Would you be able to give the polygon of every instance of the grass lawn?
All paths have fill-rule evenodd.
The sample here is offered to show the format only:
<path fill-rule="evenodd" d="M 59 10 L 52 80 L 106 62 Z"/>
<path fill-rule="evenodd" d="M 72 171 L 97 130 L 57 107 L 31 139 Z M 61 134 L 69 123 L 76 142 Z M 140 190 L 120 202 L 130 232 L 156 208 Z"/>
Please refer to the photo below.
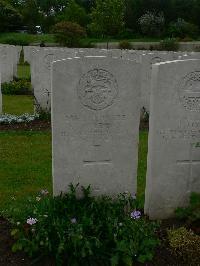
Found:
<path fill-rule="evenodd" d="M 30 70 L 30 65 L 18 65 L 17 77 L 22 79 L 23 78 L 29 79 L 31 77 Z"/>
<path fill-rule="evenodd" d="M 25 197 L 35 195 L 35 193 L 43 188 L 47 188 L 50 192 L 51 190 L 51 132 L 13 132 L 0 132 L 0 180 L 0 210 L 10 207 L 19 206 L 23 201 Z"/>
<path fill-rule="evenodd" d="M 47 188 L 50 192 L 52 189 L 51 155 L 51 132 L 27 132 L 23 131 L 17 132 L 7 131 L 9 132 L 0 132 L 0 175 L 0 212 L 10 206 L 14 207 L 23 204 L 23 200 L 29 196 L 35 195 L 42 189 Z M 143 131 L 140 134 L 139 164 L 138 171 L 138 196 L 141 201 L 143 205 L 144 195 L 146 165 L 147 143 L 148 133 Z"/>
<path fill-rule="evenodd" d="M 42 41 L 49 43 L 53 43 L 55 42 L 54 35 L 52 34 L 38 34 L 32 35 L 34 34 L 20 33 L 14 33 L 11 32 L 7 33 L 1 33 L 0 36 L 0 43 L 5 43 L 19 45 L 27 45 L 31 43 L 39 43 Z"/>
<path fill-rule="evenodd" d="M 3 113 L 15 114 L 18 115 L 26 113 L 33 113 L 34 111 L 34 103 L 33 96 L 25 95 L 3 95 Z"/>

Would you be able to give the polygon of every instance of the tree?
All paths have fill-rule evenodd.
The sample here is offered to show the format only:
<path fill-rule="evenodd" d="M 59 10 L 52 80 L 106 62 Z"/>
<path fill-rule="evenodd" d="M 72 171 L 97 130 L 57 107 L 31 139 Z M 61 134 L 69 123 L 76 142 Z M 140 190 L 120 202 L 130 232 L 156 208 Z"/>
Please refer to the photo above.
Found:
<path fill-rule="evenodd" d="M 12 31 L 16 29 L 21 23 L 21 20 L 22 18 L 18 11 L 11 5 L 5 1 L 4 0 L 0 0 L 0 32 Z"/>
<path fill-rule="evenodd" d="M 25 2 L 22 10 L 23 20 L 25 25 L 28 26 L 28 29 L 30 33 L 35 33 L 36 31 L 35 25 L 40 25 L 41 17 L 40 13 L 39 12 L 39 8 L 36 0 L 26 0 L 26 2 Z"/>
<path fill-rule="evenodd" d="M 81 37 L 85 37 L 86 35 L 86 33 L 83 27 L 82 27 L 76 23 L 65 21 L 61 21 L 63 22 L 60 22 L 55 25 L 53 30 L 55 34 L 56 40 L 58 42 L 62 45 L 64 46 L 73 47 L 77 47 L 79 46 Z"/>
<path fill-rule="evenodd" d="M 69 21 L 77 23 L 82 26 L 86 26 L 86 25 L 88 21 L 88 15 L 86 13 L 85 9 L 76 3 L 75 0 L 69 0 L 69 2 L 67 6 L 58 17 L 59 21 Z"/>
<path fill-rule="evenodd" d="M 92 10 L 91 14 L 92 22 L 90 28 L 91 32 L 103 37 L 108 36 L 113 36 L 119 34 L 122 30 L 124 26 L 124 20 L 125 4 L 124 0 L 96 0 L 94 9 L 93 7 Z"/>
<path fill-rule="evenodd" d="M 139 18 L 139 22 L 141 29 L 142 33 L 148 36 L 160 36 L 163 31 L 164 27 L 165 21 L 163 13 L 156 14 L 151 12 L 148 12 Z"/>

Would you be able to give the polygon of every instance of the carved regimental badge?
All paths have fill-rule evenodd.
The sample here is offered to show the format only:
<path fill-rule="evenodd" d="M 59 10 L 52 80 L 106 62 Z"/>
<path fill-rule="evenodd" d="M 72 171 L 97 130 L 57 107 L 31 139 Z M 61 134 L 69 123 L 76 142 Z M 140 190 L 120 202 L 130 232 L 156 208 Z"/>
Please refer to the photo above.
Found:
<path fill-rule="evenodd" d="M 200 111 L 200 72 L 198 71 L 190 73 L 184 77 L 181 81 L 179 85 L 179 94 L 180 100 L 185 109 L 191 111 Z"/>
<path fill-rule="evenodd" d="M 118 89 L 117 82 L 113 75 L 106 70 L 100 69 L 93 69 L 88 72 L 82 76 L 79 82 L 78 87 L 78 95 L 80 100 L 83 105 L 93 110 L 101 110 L 106 108 L 111 105 L 112 105 L 118 94 Z"/>

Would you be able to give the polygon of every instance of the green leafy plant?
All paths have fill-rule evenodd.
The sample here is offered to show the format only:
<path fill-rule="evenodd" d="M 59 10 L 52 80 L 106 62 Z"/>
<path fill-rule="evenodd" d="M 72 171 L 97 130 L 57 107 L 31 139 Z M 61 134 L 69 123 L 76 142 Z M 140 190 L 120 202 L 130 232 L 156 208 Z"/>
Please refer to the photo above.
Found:
<path fill-rule="evenodd" d="M 168 237 L 170 249 L 172 253 L 176 256 L 181 258 L 185 264 L 186 265 L 198 265 L 200 256 L 200 236 L 196 235 L 190 230 L 188 230 L 184 227 L 181 227 L 177 229 L 168 230 Z"/>
<path fill-rule="evenodd" d="M 73 47 L 79 47 L 81 38 L 86 36 L 86 34 L 85 29 L 78 24 L 73 22 L 65 21 L 63 21 L 58 23 L 54 26 L 53 31 L 55 34 L 55 38 L 57 42 L 64 46 Z"/>
<path fill-rule="evenodd" d="M 12 251 L 23 250 L 31 256 L 38 256 L 43 255 L 52 256 L 58 265 L 96 265 L 131 265 L 135 261 L 143 262 L 152 260 L 155 248 L 159 243 L 156 233 L 157 223 L 147 221 L 137 209 L 138 203 L 130 194 L 123 194 L 114 199 L 106 196 L 96 197 L 92 197 L 90 187 L 81 189 L 71 185 L 68 193 L 55 197 L 45 196 L 40 193 L 35 200 L 28 203 L 28 215 L 25 209 L 17 214 L 13 211 L 13 215 L 16 219 L 17 226 L 13 229 L 12 234 L 16 240 Z"/>
<path fill-rule="evenodd" d="M 176 39 L 174 38 L 169 38 L 162 40 L 160 43 L 160 50 L 169 51 L 177 51 L 179 47 L 179 45 Z"/>
<path fill-rule="evenodd" d="M 125 40 L 121 41 L 119 43 L 119 48 L 122 49 L 131 49 L 131 43 L 129 41 Z"/>
<path fill-rule="evenodd" d="M 30 81 L 29 81 L 25 79 L 21 79 L 19 80 L 17 79 L 8 83 L 3 83 L 2 86 L 1 91 L 2 89 L 2 94 L 9 95 L 28 95 L 32 94 L 32 89 Z"/>

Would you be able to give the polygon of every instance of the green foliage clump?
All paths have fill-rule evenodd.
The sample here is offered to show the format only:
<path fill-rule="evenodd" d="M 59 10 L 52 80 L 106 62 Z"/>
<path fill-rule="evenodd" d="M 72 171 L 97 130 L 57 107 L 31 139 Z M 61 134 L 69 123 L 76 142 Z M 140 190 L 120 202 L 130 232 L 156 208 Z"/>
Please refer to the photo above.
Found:
<path fill-rule="evenodd" d="M 165 20 L 164 16 L 162 12 L 158 14 L 156 14 L 152 12 L 148 12 L 146 13 L 140 17 L 138 21 L 142 32 L 144 34 L 147 36 L 160 36 L 162 33 L 164 29 Z"/>
<path fill-rule="evenodd" d="M 12 216 L 16 218 L 17 227 L 12 231 L 12 235 L 16 238 L 16 242 L 13 247 L 13 251 L 19 250 L 23 250 L 32 256 L 36 256 L 45 255 L 53 257 L 56 261 L 57 265 L 84 265 L 131 265 L 135 261 L 144 262 L 152 259 L 154 254 L 154 250 L 159 243 L 159 241 L 156 235 L 157 224 L 146 220 L 136 208 L 138 203 L 129 194 L 123 194 L 114 199 L 106 196 L 96 197 L 91 196 L 90 187 L 80 189 L 71 185 L 68 193 L 55 197 L 38 195 L 35 200 L 27 202 L 29 207 L 19 211 L 18 216 L 14 211 Z"/>
<path fill-rule="evenodd" d="M 119 48 L 122 49 L 131 49 L 131 43 L 129 41 L 125 40 L 121 41 L 119 43 Z"/>
<path fill-rule="evenodd" d="M 200 236 L 196 235 L 190 230 L 188 230 L 184 227 L 179 227 L 181 228 L 170 230 L 168 232 L 168 237 L 170 249 L 173 254 L 181 259 L 185 264 L 186 265 L 198 265 L 200 256 Z"/>
<path fill-rule="evenodd" d="M 92 23 L 89 25 L 89 29 L 92 34 L 98 36 L 102 37 L 113 36 L 118 35 L 124 28 L 124 23 L 125 5 L 125 1 L 123 0 L 96 0 L 95 5 L 92 9 L 91 14 Z"/>
<path fill-rule="evenodd" d="M 196 38 L 198 35 L 199 34 L 199 30 L 197 26 L 191 23 L 185 21 L 184 19 L 178 18 L 176 22 L 174 22 L 170 23 L 169 28 L 169 34 L 173 37 L 178 37 L 182 39 L 184 39 L 188 37 Z"/>
<path fill-rule="evenodd" d="M 2 94 L 9 95 L 28 95 L 32 94 L 32 89 L 31 82 L 25 79 L 19 79 L 10 82 L 7 82 L 3 83 L 1 88 L 2 92 Z"/>
<path fill-rule="evenodd" d="M 194 222 L 199 221 L 199 227 L 200 225 L 200 194 L 196 193 L 192 193 L 190 197 L 190 204 L 188 207 L 184 208 L 177 208 L 175 212 L 176 213 L 176 217 L 179 219 L 187 222 L 187 224 L 191 224 Z"/>
<path fill-rule="evenodd" d="M 78 24 L 84 27 L 85 26 L 87 25 L 88 21 L 88 16 L 84 8 L 79 5 L 74 1 L 76 0 L 70 0 L 67 5 L 67 6 L 58 17 L 57 19 L 60 21 L 70 21 Z"/>
<path fill-rule="evenodd" d="M 169 51 L 177 51 L 179 47 L 179 45 L 175 38 L 169 38 L 162 40 L 160 43 L 160 50 Z"/>
<path fill-rule="evenodd" d="M 85 29 L 78 24 L 73 22 L 67 21 L 63 21 L 58 23 L 54 26 L 53 30 L 55 34 L 55 38 L 57 42 L 64 46 L 73 47 L 79 47 L 81 38 L 86 36 L 86 34 Z"/>

